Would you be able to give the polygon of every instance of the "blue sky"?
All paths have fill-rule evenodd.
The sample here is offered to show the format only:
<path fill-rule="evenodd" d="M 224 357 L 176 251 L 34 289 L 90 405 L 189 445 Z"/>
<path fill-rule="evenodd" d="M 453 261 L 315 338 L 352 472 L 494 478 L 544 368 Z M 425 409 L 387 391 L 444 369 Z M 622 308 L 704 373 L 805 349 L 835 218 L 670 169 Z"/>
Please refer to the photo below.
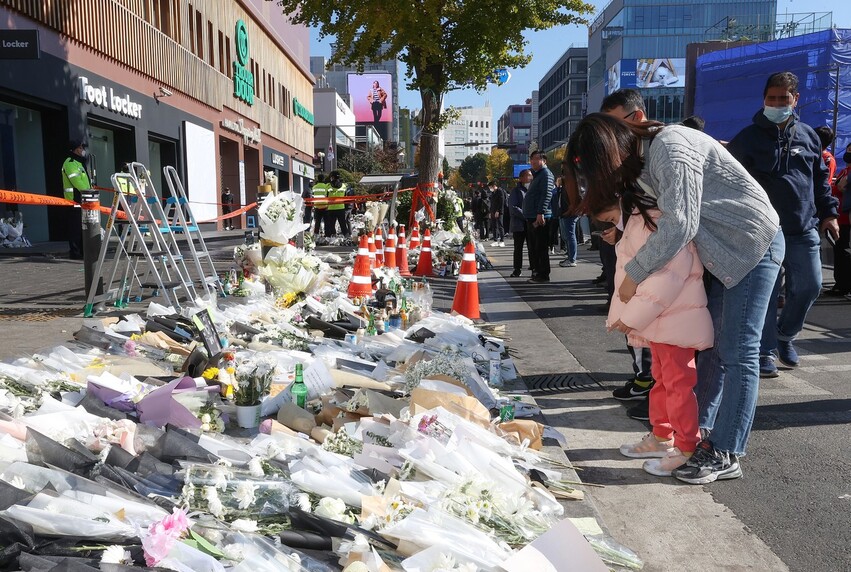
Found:
<path fill-rule="evenodd" d="M 526 37 L 529 42 L 526 51 L 533 55 L 532 62 L 523 69 L 510 70 L 511 78 L 509 82 L 501 86 L 491 85 L 485 92 L 479 93 L 472 90 L 455 91 L 448 94 L 445 100 L 446 105 L 482 107 L 488 100 L 496 117 L 502 114 L 509 105 L 523 103 L 538 86 L 538 82 L 571 44 L 575 46 L 587 46 L 587 26 L 565 26 L 541 32 L 527 32 Z M 851 27 L 851 3 L 846 0 L 821 0 L 816 3 L 809 0 L 778 0 L 778 14 L 789 13 L 826 12 L 833 11 L 833 24 L 842 28 Z M 419 94 L 404 89 L 404 85 L 400 85 L 400 105 L 414 109 L 420 107 Z M 330 56 L 330 40 L 319 43 L 317 34 L 314 29 L 311 34 L 311 55 Z M 587 1 L 599 10 L 607 5 L 608 1 Z M 593 14 L 588 21 L 593 20 Z"/>

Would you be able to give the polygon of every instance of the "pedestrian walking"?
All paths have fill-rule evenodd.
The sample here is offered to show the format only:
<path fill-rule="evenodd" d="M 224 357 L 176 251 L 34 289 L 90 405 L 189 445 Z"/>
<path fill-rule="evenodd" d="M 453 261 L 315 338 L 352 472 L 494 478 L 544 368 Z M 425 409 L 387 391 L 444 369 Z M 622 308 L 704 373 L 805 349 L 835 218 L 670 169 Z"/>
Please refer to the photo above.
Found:
<path fill-rule="evenodd" d="M 759 326 L 764 322 L 770 296 L 783 258 L 784 242 L 779 227 L 779 218 L 763 188 L 721 144 L 704 133 L 687 127 L 650 122 L 635 124 L 600 112 L 584 117 L 569 140 L 566 168 L 577 188 L 584 191 L 583 210 L 594 211 L 593 204 L 612 204 L 626 191 L 654 198 L 661 213 L 655 230 L 624 268 L 624 275 L 616 294 L 621 302 L 628 303 L 640 284 L 662 268 L 692 240 L 704 265 L 711 275 L 709 290 L 709 309 L 715 328 L 714 351 L 700 353 L 713 359 L 723 377 L 702 377 L 698 371 L 697 395 L 700 427 L 712 433 L 699 443 L 689 460 L 671 473 L 684 482 L 700 484 L 742 476 L 739 457 L 745 454 L 756 406 L 759 379 Z"/>
<path fill-rule="evenodd" d="M 776 358 L 787 367 L 798 367 L 799 361 L 793 342 L 802 330 L 807 314 L 821 292 L 822 278 L 820 250 L 822 234 L 826 232 L 837 240 L 839 236 L 837 200 L 832 196 L 827 168 L 823 160 L 820 140 L 812 128 L 799 120 L 794 111 L 798 101 L 798 78 L 788 71 L 770 75 L 764 89 L 764 107 L 753 116 L 753 123 L 737 134 L 727 145 L 727 149 L 762 186 L 779 216 L 785 245 L 785 302 L 778 318 L 778 296 L 782 290 L 779 277 L 770 298 L 760 346 L 760 376 L 777 377 Z"/>

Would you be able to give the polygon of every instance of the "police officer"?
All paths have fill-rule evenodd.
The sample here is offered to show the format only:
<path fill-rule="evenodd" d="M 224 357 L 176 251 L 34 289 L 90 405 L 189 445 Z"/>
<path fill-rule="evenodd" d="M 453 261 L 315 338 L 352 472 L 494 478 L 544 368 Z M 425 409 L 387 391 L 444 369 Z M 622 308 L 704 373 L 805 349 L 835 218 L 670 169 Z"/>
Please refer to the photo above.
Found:
<path fill-rule="evenodd" d="M 82 215 L 80 205 L 82 191 L 88 191 L 92 188 L 86 166 L 87 144 L 82 140 L 72 140 L 69 146 L 69 154 L 62 166 L 62 176 L 65 199 L 75 202 L 73 213 L 69 218 L 68 235 L 70 258 L 77 260 L 83 260 L 82 235 Z"/>
<path fill-rule="evenodd" d="M 331 201 L 328 206 L 325 232 L 326 236 L 334 236 L 336 233 L 336 226 L 338 222 L 340 226 L 340 230 L 344 237 L 348 238 L 349 234 L 348 225 L 346 219 L 346 205 L 343 201 L 335 202 Z M 330 187 L 328 190 L 328 197 L 334 199 L 343 199 L 346 195 L 346 186 L 342 181 L 340 177 L 339 171 L 335 170 L 330 173 Z"/>
<path fill-rule="evenodd" d="M 314 202 L 313 201 L 314 219 L 314 235 L 318 241 L 322 224 L 325 223 L 325 232 L 327 237 L 329 232 L 328 229 L 329 223 L 327 215 L 328 204 L 327 199 L 330 189 L 328 184 L 321 180 L 313 186 L 312 191 Z"/>

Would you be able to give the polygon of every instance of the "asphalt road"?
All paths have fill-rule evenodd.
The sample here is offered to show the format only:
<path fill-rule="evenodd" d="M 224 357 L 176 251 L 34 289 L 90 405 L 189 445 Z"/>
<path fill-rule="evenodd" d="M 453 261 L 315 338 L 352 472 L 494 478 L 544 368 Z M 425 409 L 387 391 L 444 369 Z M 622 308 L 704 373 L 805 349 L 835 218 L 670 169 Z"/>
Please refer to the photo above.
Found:
<path fill-rule="evenodd" d="M 716 483 L 706 487 L 716 502 L 728 508 L 752 534 L 757 535 L 791 570 L 808 571 L 851 571 L 851 445 L 848 438 L 851 425 L 851 301 L 822 297 L 812 309 L 798 345 L 803 360 L 799 369 L 781 371 L 781 377 L 762 381 L 759 402 L 747 456 L 743 462 L 744 478 Z M 544 323 L 595 379 L 612 390 L 631 376 L 630 362 L 621 336 L 604 332 L 604 291 L 590 282 L 600 271 L 597 253 L 580 246 L 581 263 L 575 268 L 558 268 L 559 257 L 551 257 L 553 268 L 550 285 L 526 284 L 526 277 L 511 279 L 510 242 L 505 249 L 489 249 L 498 271 Z M 582 479 L 599 482 L 612 478 L 611 471 L 585 470 Z M 694 550 L 725 552 L 725 546 L 693 546 Z M 711 522 L 683 522 L 684 527 L 712 527 Z M 831 283 L 830 269 L 825 269 L 825 282 Z"/>

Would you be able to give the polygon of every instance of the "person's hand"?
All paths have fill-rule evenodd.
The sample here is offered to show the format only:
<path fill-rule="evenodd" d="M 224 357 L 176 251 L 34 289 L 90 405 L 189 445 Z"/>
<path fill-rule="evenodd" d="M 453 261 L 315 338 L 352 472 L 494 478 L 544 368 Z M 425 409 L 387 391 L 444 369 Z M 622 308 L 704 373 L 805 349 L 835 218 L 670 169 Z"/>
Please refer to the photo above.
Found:
<path fill-rule="evenodd" d="M 543 214 L 538 214 L 535 221 L 534 226 L 538 227 L 546 225 L 545 224 L 545 220 Z"/>
<path fill-rule="evenodd" d="M 637 283 L 626 273 L 624 279 L 618 291 L 618 298 L 624 303 L 628 303 L 635 294 L 637 289 Z"/>
<path fill-rule="evenodd" d="M 625 334 L 629 334 L 634 329 L 624 324 L 620 319 L 606 329 L 610 332 L 613 331 L 617 331 L 621 332 Z"/>
<path fill-rule="evenodd" d="M 615 244 L 617 240 L 617 227 L 612 227 L 601 232 L 601 239 L 607 243 L 611 245 Z"/>
<path fill-rule="evenodd" d="M 823 235 L 826 231 L 833 237 L 834 241 L 839 239 L 839 226 L 836 217 L 831 217 L 821 222 L 820 231 Z"/>

